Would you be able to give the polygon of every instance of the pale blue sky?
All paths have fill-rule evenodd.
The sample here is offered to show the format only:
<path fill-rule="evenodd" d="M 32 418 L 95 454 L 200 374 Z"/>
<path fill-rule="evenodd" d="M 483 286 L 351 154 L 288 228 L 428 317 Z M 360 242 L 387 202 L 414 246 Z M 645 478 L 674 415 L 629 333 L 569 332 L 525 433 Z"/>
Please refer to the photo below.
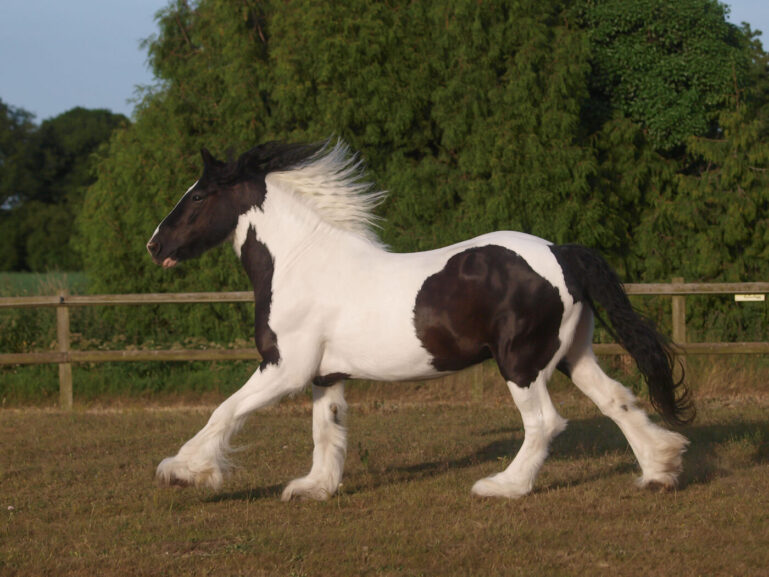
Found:
<path fill-rule="evenodd" d="M 105 108 L 131 116 L 133 105 L 127 101 L 133 98 L 136 86 L 151 84 L 154 79 L 146 64 L 146 52 L 140 49 L 140 41 L 157 32 L 155 13 L 169 4 L 167 0 L 0 0 L 0 98 L 7 104 L 25 109 L 35 114 L 38 121 L 57 115 L 74 107 Z"/>
<path fill-rule="evenodd" d="M 91 108 L 105 108 L 131 116 L 136 86 L 152 84 L 153 78 L 146 64 L 146 53 L 140 49 L 140 42 L 156 32 L 155 13 L 168 4 L 168 0 L 0 0 L 0 99 L 10 105 L 23 108 L 35 114 L 38 121 L 57 115 L 76 106 Z M 726 3 L 732 7 L 731 21 L 735 23 L 746 21 L 754 28 L 765 32 L 762 38 L 765 49 L 769 43 L 769 0 L 732 0 Z"/>
<path fill-rule="evenodd" d="M 751 25 L 751 28 L 759 30 L 763 33 L 761 38 L 764 50 L 769 50 L 769 0 L 728 0 L 722 2 L 731 8 L 730 21 L 736 24 L 747 22 Z"/>

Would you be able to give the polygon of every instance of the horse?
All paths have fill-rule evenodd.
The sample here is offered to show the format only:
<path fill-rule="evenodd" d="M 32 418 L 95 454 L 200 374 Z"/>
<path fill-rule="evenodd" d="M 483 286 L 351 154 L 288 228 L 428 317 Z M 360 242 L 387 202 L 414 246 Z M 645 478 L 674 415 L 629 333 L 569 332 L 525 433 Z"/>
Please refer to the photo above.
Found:
<path fill-rule="evenodd" d="M 340 487 L 347 446 L 344 382 L 349 379 L 392 381 L 425 379 L 446 375 L 493 357 L 522 417 L 525 438 L 508 468 L 473 484 L 472 493 L 478 496 L 516 498 L 530 493 L 553 438 L 564 430 L 568 422 L 557 413 L 546 386 L 556 368 L 567 375 L 623 432 L 641 468 L 640 487 L 675 488 L 688 442 L 684 436 L 651 421 L 631 391 L 602 371 L 591 348 L 597 303 L 603 307 L 618 342 L 631 354 L 647 384 L 651 404 L 670 425 L 686 424 L 694 418 L 694 406 L 683 378 L 674 380 L 671 346 L 631 305 L 615 272 L 596 251 L 576 244 L 558 245 L 522 232 L 499 231 L 427 252 L 393 253 L 377 238 L 375 209 L 386 196 L 367 181 L 363 162 L 341 141 L 314 144 L 269 142 L 250 149 L 235 160 L 219 161 L 204 147 L 202 174 L 158 226 L 146 246 L 155 263 L 168 269 L 230 239 L 254 290 L 254 339 L 263 360 L 247 382 L 213 411 L 206 425 L 180 448 L 177 454 L 161 461 L 155 474 L 160 485 L 196 485 L 219 489 L 230 467 L 231 439 L 247 415 L 311 384 L 313 453 L 310 473 L 287 484 L 281 498 L 329 499 Z"/>

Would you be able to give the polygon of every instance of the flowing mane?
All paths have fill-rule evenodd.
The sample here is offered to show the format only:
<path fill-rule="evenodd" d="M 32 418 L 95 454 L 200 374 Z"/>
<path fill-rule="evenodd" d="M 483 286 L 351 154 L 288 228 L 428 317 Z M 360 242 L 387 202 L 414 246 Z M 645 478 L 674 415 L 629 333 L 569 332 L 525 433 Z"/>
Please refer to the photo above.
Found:
<path fill-rule="evenodd" d="M 340 141 L 333 145 L 328 142 L 316 148 L 314 153 L 287 167 L 270 171 L 265 180 L 268 184 L 277 185 L 283 190 L 292 192 L 303 202 L 314 210 L 322 220 L 333 226 L 356 234 L 379 246 L 384 246 L 374 229 L 379 218 L 374 212 L 375 208 L 384 201 L 387 193 L 374 187 L 372 183 L 367 181 L 363 163 L 356 155 L 351 153 L 347 145 Z"/>

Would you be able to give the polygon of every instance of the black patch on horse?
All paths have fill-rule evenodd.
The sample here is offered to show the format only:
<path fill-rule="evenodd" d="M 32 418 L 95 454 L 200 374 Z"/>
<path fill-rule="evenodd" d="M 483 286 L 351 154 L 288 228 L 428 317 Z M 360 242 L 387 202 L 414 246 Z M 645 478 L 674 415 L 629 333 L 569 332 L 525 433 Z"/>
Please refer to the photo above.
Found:
<path fill-rule="evenodd" d="M 556 367 L 556 369 L 563 373 L 566 377 L 571 378 L 572 368 L 568 361 L 564 358 L 559 361 Z"/>
<path fill-rule="evenodd" d="M 241 249 L 241 260 L 245 270 L 253 286 L 255 307 L 254 335 L 256 347 L 259 351 L 263 359 L 260 370 L 271 364 L 277 364 L 280 360 L 280 354 L 276 335 L 268 324 L 270 313 L 272 297 L 272 279 L 274 271 L 274 260 L 267 247 L 257 240 L 255 230 L 250 226 Z"/>
<path fill-rule="evenodd" d="M 349 379 L 351 375 L 346 373 L 338 372 L 323 375 L 319 375 L 314 378 L 312 382 L 315 386 L 322 387 L 327 387 L 335 384 L 338 382 Z"/>
<path fill-rule="evenodd" d="M 576 264 L 581 255 L 585 250 L 584 248 L 576 245 L 551 245 L 550 249 L 562 269 L 566 286 L 574 302 L 581 302 L 586 300 L 584 288 L 584 282 L 579 279 L 576 275 L 580 268 Z"/>
<path fill-rule="evenodd" d="M 432 364 L 439 371 L 459 370 L 493 356 L 496 360 L 504 378 L 522 387 L 529 386 L 550 361 L 560 346 L 558 335 L 564 309 L 558 290 L 545 279 L 536 273 L 522 257 L 513 251 L 496 245 L 468 249 L 451 257 L 442 270 L 427 278 L 417 294 L 414 310 L 414 322 L 417 335 L 425 348 L 433 357 Z"/>

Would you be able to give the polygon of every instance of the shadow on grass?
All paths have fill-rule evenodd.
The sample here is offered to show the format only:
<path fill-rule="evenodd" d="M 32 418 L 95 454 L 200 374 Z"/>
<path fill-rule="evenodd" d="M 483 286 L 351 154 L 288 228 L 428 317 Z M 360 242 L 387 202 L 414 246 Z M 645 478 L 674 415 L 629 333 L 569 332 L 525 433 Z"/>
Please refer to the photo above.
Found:
<path fill-rule="evenodd" d="M 727 476 L 735 470 L 769 462 L 769 414 L 764 421 L 737 421 L 730 423 L 695 425 L 689 427 L 681 432 L 692 441 L 684 457 L 684 471 L 681 477 L 681 487 L 699 484 L 706 484 L 717 478 Z"/>
<path fill-rule="evenodd" d="M 216 494 L 205 499 L 205 502 L 215 503 L 227 501 L 256 501 L 266 499 L 274 499 L 279 498 L 283 489 L 283 485 L 272 485 L 267 487 L 260 487 Z"/>
<path fill-rule="evenodd" d="M 730 423 L 716 423 L 696 424 L 677 430 L 691 442 L 683 458 L 683 471 L 679 480 L 679 490 L 691 485 L 708 483 L 717 478 L 727 476 L 735 470 L 769 462 L 769 414 L 765 420 L 736 420 Z M 640 468 L 630 450 L 629 445 L 617 426 L 606 417 L 598 417 L 570 422 L 568 429 L 553 442 L 550 459 L 570 460 L 580 456 L 597 457 L 613 453 L 630 453 L 632 463 L 617 465 L 601 474 L 590 476 L 596 478 L 614 473 L 640 472 Z M 591 481 L 591 477 L 584 477 L 579 483 Z"/>
<path fill-rule="evenodd" d="M 716 478 L 728 475 L 731 470 L 769 462 L 769 419 L 762 421 L 694 425 L 681 430 L 691 443 L 684 457 L 684 467 L 679 490 L 689 485 L 707 483 Z M 406 465 L 385 465 L 381 467 L 365 467 L 352 473 L 346 478 L 344 492 L 350 496 L 375 489 L 439 476 L 451 471 L 477 467 L 487 463 L 499 463 L 499 470 L 504 469 L 519 449 L 523 431 L 515 426 L 480 432 L 475 436 L 505 435 L 505 439 L 497 439 L 479 447 L 467 455 Z M 569 420 L 569 427 L 552 443 L 549 461 L 573 461 L 580 458 L 601 458 L 609 455 L 628 454 L 630 458 L 589 473 L 582 470 L 566 479 L 555 480 L 544 487 L 537 487 L 539 491 L 571 487 L 593 482 L 603 477 L 640 471 L 626 440 L 616 425 L 604 417 Z M 283 485 L 271 485 L 215 495 L 209 498 L 209 503 L 230 500 L 253 501 L 268 498 L 279 498 Z"/>

